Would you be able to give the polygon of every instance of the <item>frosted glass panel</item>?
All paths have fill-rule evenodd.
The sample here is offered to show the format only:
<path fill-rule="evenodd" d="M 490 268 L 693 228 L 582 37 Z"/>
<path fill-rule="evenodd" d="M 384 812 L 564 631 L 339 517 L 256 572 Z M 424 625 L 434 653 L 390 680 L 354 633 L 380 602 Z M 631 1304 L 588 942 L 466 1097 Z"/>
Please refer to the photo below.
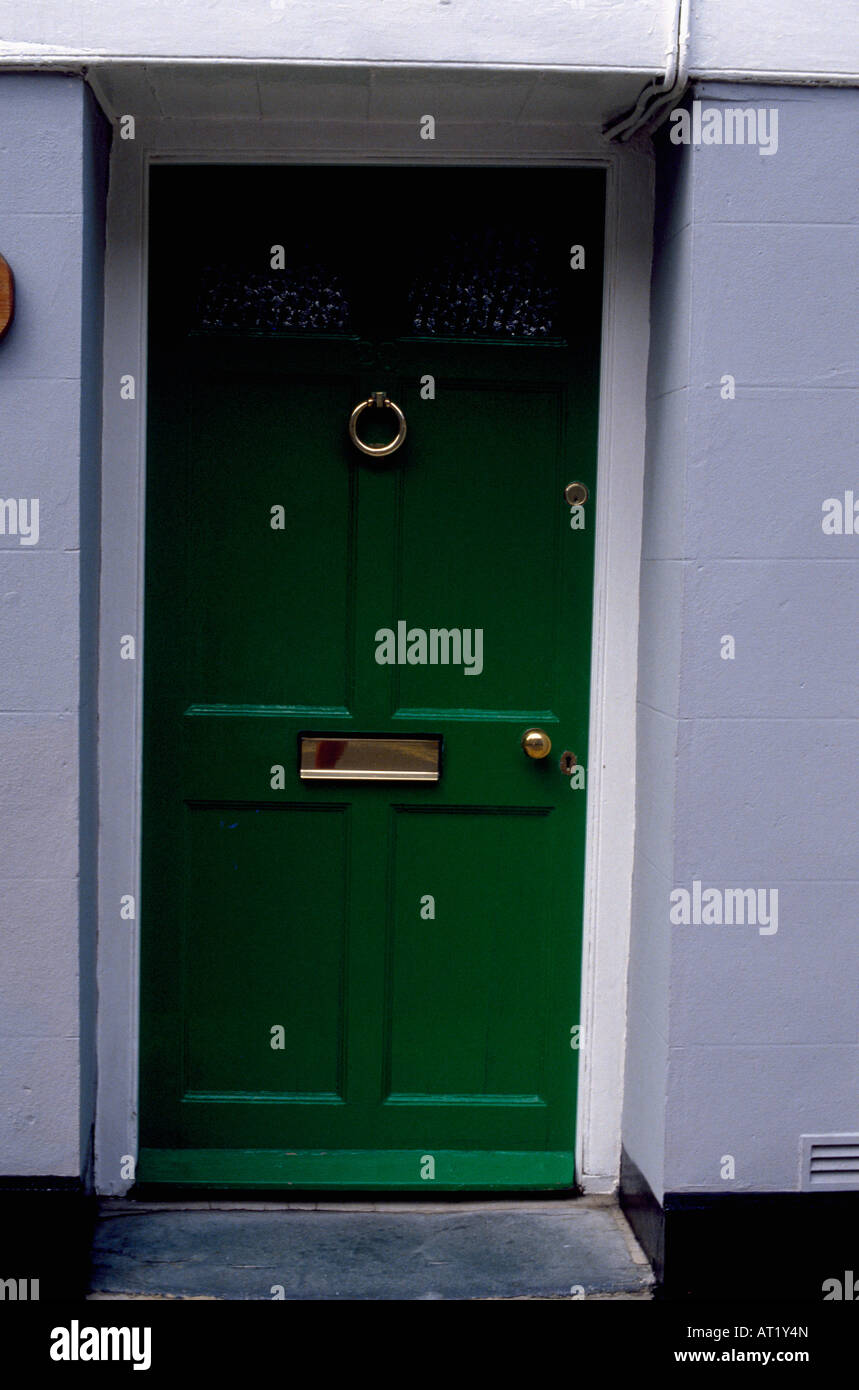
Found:
<path fill-rule="evenodd" d="M 560 300 L 556 268 L 549 263 L 539 239 L 518 231 L 451 234 L 437 257 L 429 257 L 414 278 L 408 296 L 409 332 L 419 335 L 520 338 L 536 340 L 560 336 Z"/>
<path fill-rule="evenodd" d="M 250 270 L 222 265 L 206 267 L 201 276 L 193 327 L 205 331 L 253 331 L 257 332 L 304 331 L 330 332 L 347 331 L 350 325 L 350 308 L 343 285 L 336 274 L 317 263 L 296 261 L 281 270 Z"/>

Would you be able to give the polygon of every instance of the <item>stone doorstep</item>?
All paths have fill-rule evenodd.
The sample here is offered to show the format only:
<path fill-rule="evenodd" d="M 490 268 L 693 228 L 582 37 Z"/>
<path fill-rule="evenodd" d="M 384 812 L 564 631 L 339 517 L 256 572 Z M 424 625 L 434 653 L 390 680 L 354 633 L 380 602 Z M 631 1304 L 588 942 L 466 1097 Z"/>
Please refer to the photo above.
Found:
<path fill-rule="evenodd" d="M 281 1202 L 222 1199 L 214 1201 L 134 1201 L 127 1198 L 105 1198 L 100 1203 L 90 1300 L 204 1300 L 264 1298 L 266 1281 L 277 1284 L 280 1265 L 292 1262 L 293 1282 L 280 1275 L 287 1301 L 331 1298 L 386 1299 L 577 1300 L 565 1291 L 559 1268 L 581 1269 L 587 1300 L 649 1300 L 654 1276 L 614 1197 L 602 1195 L 569 1199 L 475 1200 L 471 1195 L 461 1200 L 432 1202 L 328 1201 Z M 295 1239 L 294 1254 L 268 1238 L 279 1233 L 261 1228 L 253 1218 L 272 1213 L 295 1213 L 300 1221 L 287 1234 Z M 521 1271 L 539 1267 L 544 1241 L 548 1269 L 545 1291 L 527 1291 L 528 1279 Z M 223 1234 L 208 1262 L 202 1255 L 211 1227 L 211 1217 Z M 504 1231 L 481 1231 L 481 1216 L 505 1216 Z M 227 1215 L 236 1217 L 234 1252 L 220 1220 Z M 466 1254 L 462 1253 L 462 1219 L 476 1226 Z M 260 1265 L 248 1262 L 248 1240 L 261 1242 Z M 319 1251 L 315 1262 L 312 1214 L 321 1219 Z M 428 1241 L 451 1258 L 429 1259 L 423 1251 Z M 363 1284 L 356 1244 L 366 1250 L 367 1284 Z M 487 1291 L 469 1294 L 468 1279 L 475 1279 Z M 456 1264 L 471 1266 L 472 1274 L 457 1277 Z M 426 1236 L 415 1228 L 415 1220 L 427 1223 Z M 510 1293 L 504 1290 L 507 1266 L 510 1271 Z M 483 1263 L 473 1255 L 478 1245 L 483 1251 Z M 569 1218 L 569 1231 L 557 1218 Z M 163 1266 L 162 1281 L 153 1271 Z M 325 1217 L 339 1218 L 331 1226 Z"/>

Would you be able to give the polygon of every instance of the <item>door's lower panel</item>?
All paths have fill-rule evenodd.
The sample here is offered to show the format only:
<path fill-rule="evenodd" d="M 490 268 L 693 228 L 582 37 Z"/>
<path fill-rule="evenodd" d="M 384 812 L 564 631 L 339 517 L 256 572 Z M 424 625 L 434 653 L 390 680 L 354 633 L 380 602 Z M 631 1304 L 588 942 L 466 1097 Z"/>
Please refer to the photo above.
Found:
<path fill-rule="evenodd" d="M 574 1156 L 572 1151 L 465 1151 L 461 1150 L 315 1151 L 216 1149 L 144 1149 L 140 1151 L 137 1173 L 138 1183 L 182 1184 L 201 1187 L 284 1188 L 317 1189 L 332 1188 L 413 1189 L 417 1190 L 541 1188 L 570 1189 L 574 1184 Z"/>

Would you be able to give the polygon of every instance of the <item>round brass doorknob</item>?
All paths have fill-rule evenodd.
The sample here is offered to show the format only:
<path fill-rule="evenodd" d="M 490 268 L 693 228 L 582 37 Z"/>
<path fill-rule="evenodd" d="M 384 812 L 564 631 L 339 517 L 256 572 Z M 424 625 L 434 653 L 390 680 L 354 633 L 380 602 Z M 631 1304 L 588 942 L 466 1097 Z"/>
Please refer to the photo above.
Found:
<path fill-rule="evenodd" d="M 522 738 L 521 744 L 524 751 L 531 759 L 541 759 L 547 757 L 551 750 L 551 740 L 544 730 L 537 728 L 533 728 L 526 731 Z"/>

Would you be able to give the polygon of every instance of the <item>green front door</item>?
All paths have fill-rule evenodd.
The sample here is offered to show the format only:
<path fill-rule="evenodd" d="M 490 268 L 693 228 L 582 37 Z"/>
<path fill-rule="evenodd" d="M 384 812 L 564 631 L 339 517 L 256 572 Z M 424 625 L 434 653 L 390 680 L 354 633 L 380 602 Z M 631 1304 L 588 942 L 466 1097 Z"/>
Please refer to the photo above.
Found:
<path fill-rule="evenodd" d="M 563 1188 L 573 1185 L 585 824 L 603 204 L 602 173 L 582 171 L 170 168 L 153 171 L 146 567 L 140 1181 L 228 1187 Z M 381 390 L 404 412 L 406 441 L 391 455 L 367 456 L 348 436 L 351 410 Z M 343 777 L 356 735 L 380 735 L 370 750 L 378 771 L 391 773 L 404 740 L 426 738 L 421 762 L 438 780 Z M 366 443 L 395 434 L 393 411 L 370 405 L 356 427 Z M 536 727 L 552 740 L 548 757 L 527 757 L 521 739 Z M 588 489 L 585 503 L 573 509 L 564 491 L 573 480 Z"/>

